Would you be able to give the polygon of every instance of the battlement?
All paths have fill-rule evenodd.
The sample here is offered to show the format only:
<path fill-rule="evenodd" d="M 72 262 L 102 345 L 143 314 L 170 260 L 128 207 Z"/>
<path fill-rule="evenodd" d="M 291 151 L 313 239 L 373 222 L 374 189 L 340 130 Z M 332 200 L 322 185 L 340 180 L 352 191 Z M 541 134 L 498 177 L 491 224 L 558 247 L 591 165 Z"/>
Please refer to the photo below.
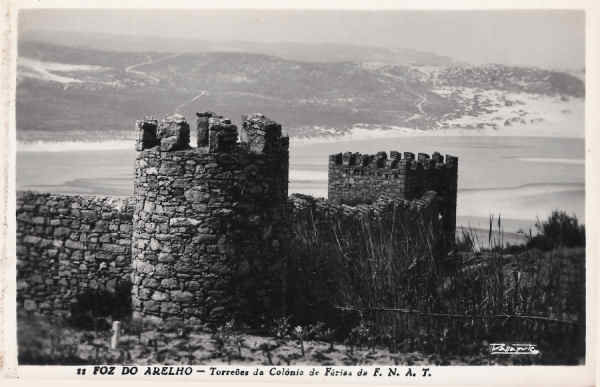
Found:
<path fill-rule="evenodd" d="M 330 155 L 330 164 L 339 165 L 346 167 L 367 167 L 373 169 L 414 169 L 421 168 L 425 169 L 438 168 L 457 168 L 458 158 L 450 155 L 443 156 L 439 153 L 435 152 L 431 155 L 424 153 L 418 153 L 416 160 L 414 152 L 406 152 L 402 153 L 395 151 L 389 152 L 389 157 L 386 152 L 382 151 L 375 154 L 366 154 L 347 152 Z"/>
<path fill-rule="evenodd" d="M 430 154 L 418 153 L 416 158 L 414 153 L 393 151 L 388 154 L 382 151 L 375 154 L 366 154 L 347 152 L 330 155 L 329 162 L 329 175 L 328 198 L 334 202 L 349 204 L 373 203 L 380 195 L 385 194 L 391 197 L 411 200 L 421 195 L 428 190 L 433 190 L 440 193 L 450 193 L 455 192 L 458 163 L 458 158 L 450 155 L 443 156 L 437 152 Z"/>
<path fill-rule="evenodd" d="M 176 114 L 165 118 L 160 121 L 152 118 L 136 121 L 137 138 L 136 143 L 136 150 L 141 151 L 158 148 L 162 152 L 194 149 L 205 153 L 232 152 L 244 150 L 257 154 L 287 151 L 289 141 L 288 137 L 283 137 L 281 125 L 259 113 L 243 116 L 241 125 L 242 129 L 238 134 L 238 127 L 229 119 L 212 112 L 196 113 L 196 134 L 197 142 L 195 148 L 190 145 L 190 127 L 184 117 Z"/>

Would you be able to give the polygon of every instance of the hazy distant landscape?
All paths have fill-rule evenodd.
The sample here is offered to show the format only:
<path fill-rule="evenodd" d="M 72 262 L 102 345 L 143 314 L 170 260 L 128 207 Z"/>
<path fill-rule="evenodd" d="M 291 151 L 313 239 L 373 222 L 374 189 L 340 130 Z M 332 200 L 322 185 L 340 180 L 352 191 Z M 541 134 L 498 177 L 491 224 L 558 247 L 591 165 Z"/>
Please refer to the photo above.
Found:
<path fill-rule="evenodd" d="M 392 149 L 419 151 L 434 150 L 459 155 L 461 161 L 459 223 L 483 228 L 490 213 L 503 213 L 507 230 L 529 229 L 536 216 L 545 216 L 552 208 L 561 207 L 583 219 L 585 69 L 491 64 L 474 64 L 423 50 L 352 43 L 300 42 L 259 42 L 145 35 L 29 29 L 19 36 L 17 82 L 17 136 L 19 147 L 17 186 L 21 189 L 51 189 L 57 192 L 130 195 L 135 121 L 149 115 L 159 118 L 177 112 L 193 122 L 196 111 L 213 110 L 238 122 L 242 114 L 261 111 L 281 123 L 292 139 L 290 191 L 326 196 L 327 155 L 335 150 L 361 149 L 373 152 Z M 100 160 L 87 150 L 112 151 L 111 160 Z M 504 139 L 476 140 L 476 135 L 508 136 Z M 525 143 L 509 136 L 530 137 Z M 443 139 L 413 137 L 441 135 Z M 490 149 L 497 151 L 495 157 L 487 156 Z M 61 151 L 53 157 L 47 150 Z M 71 168 L 75 159 L 79 168 Z"/>
<path fill-rule="evenodd" d="M 292 137 L 309 137 L 348 134 L 353 130 L 398 129 L 438 130 L 442 129 L 501 132 L 507 131 L 526 136 L 542 126 L 542 132 L 562 121 L 583 120 L 584 70 L 564 72 L 537 68 L 500 65 L 471 65 L 424 51 L 344 44 L 217 42 L 189 39 L 127 37 L 103 34 L 71 34 L 56 32 L 33 32 L 22 34 L 18 49 L 17 96 L 17 136 L 19 141 L 108 140 L 131 137 L 133 121 L 149 114 L 159 116 L 178 112 L 191 120 L 197 110 L 210 109 L 237 120 L 242 113 L 265 112 L 284 125 Z M 583 137 L 583 125 L 574 124 L 553 132 L 551 136 Z"/>

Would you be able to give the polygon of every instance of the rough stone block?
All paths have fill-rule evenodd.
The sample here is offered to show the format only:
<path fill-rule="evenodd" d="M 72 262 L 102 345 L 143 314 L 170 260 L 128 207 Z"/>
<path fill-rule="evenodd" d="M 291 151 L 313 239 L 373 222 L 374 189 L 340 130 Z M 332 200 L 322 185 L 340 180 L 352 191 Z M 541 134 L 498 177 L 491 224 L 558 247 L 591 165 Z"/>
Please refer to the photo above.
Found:
<path fill-rule="evenodd" d="M 160 248 L 160 244 L 156 239 L 152 238 L 150 241 L 150 249 L 154 251 L 159 250 Z"/>
<path fill-rule="evenodd" d="M 91 221 L 97 219 L 97 215 L 96 211 L 92 210 L 81 210 L 80 213 L 81 217 L 86 220 Z"/>
<path fill-rule="evenodd" d="M 32 235 L 28 235 L 23 238 L 23 243 L 27 244 L 31 244 L 34 245 L 39 243 L 42 239 L 43 238 L 36 236 Z"/>
<path fill-rule="evenodd" d="M 166 293 L 161 292 L 159 291 L 155 291 L 152 296 L 152 300 L 157 301 L 165 301 L 169 299 L 169 295 Z"/>
<path fill-rule="evenodd" d="M 195 187 L 190 189 L 189 189 L 184 192 L 184 197 L 189 201 L 195 203 L 202 202 L 206 200 L 204 198 L 205 194 L 201 191 Z"/>
<path fill-rule="evenodd" d="M 168 265 L 164 264 L 161 263 L 161 264 L 156 265 L 155 270 L 155 275 L 160 277 L 164 278 L 169 275 L 170 270 Z"/>
<path fill-rule="evenodd" d="M 158 258 L 158 262 L 164 263 L 168 263 L 175 262 L 175 258 L 171 254 L 167 253 L 159 253 Z"/>
<path fill-rule="evenodd" d="M 157 138 L 157 132 L 158 120 L 142 120 L 136 122 L 136 150 L 140 151 L 151 148 L 160 144 Z"/>
<path fill-rule="evenodd" d="M 126 250 L 126 246 L 115 244 L 108 244 L 106 243 L 102 245 L 102 250 L 107 252 L 121 254 L 119 253 L 124 253 Z"/>
<path fill-rule="evenodd" d="M 281 126 L 260 113 L 255 113 L 243 118 L 245 118 L 242 123 L 241 138 L 242 142 L 246 143 L 250 151 L 256 153 L 262 153 L 277 147 L 277 143 L 281 138 L 282 133 Z"/>
<path fill-rule="evenodd" d="M 157 131 L 157 137 L 160 142 L 160 148 L 162 152 L 189 149 L 190 133 L 189 126 L 184 117 L 180 115 L 174 115 L 168 117 L 159 123 Z"/>
<path fill-rule="evenodd" d="M 24 309 L 29 312 L 32 312 L 37 310 L 37 305 L 35 301 L 28 299 L 24 301 Z"/>
<path fill-rule="evenodd" d="M 180 314 L 181 310 L 178 304 L 170 302 L 164 302 L 162 303 L 161 304 L 161 314 L 166 315 L 164 314 L 169 315 Z M 161 324 L 165 324 L 167 325 L 171 323 L 170 321 L 161 321 Z"/>
<path fill-rule="evenodd" d="M 193 300 L 193 295 L 191 292 L 185 291 L 176 291 L 171 293 L 172 295 L 173 300 L 177 301 L 178 302 L 189 302 Z"/>
<path fill-rule="evenodd" d="M 163 175 L 177 175 L 181 173 L 181 165 L 176 162 L 166 161 L 162 163 L 159 170 L 159 173 Z"/>
<path fill-rule="evenodd" d="M 168 278 L 161 281 L 160 285 L 166 289 L 175 289 L 179 286 L 177 280 L 172 278 Z"/>
<path fill-rule="evenodd" d="M 45 224 L 46 220 L 44 217 L 33 217 L 32 219 L 32 223 L 37 224 Z"/>
<path fill-rule="evenodd" d="M 225 119 L 209 118 L 209 152 L 227 152 L 233 150 L 236 144 L 238 137 L 238 132 L 237 127 L 228 120 Z"/>
<path fill-rule="evenodd" d="M 85 245 L 79 241 L 67 240 L 65 243 L 65 247 L 72 249 L 84 250 L 85 249 Z"/>
<path fill-rule="evenodd" d="M 208 146 L 209 142 L 209 119 L 214 116 L 216 116 L 216 114 L 212 112 L 206 112 L 202 113 L 196 113 L 197 118 L 196 121 L 197 145 L 199 147 L 204 147 Z"/>
<path fill-rule="evenodd" d="M 179 227 L 196 226 L 201 223 L 200 222 L 200 221 L 196 219 L 192 218 L 173 218 L 169 220 L 169 225 L 173 227 Z"/>
<path fill-rule="evenodd" d="M 148 301 L 145 301 L 143 305 L 144 310 L 150 312 L 158 312 L 160 309 L 160 303 L 156 301 L 152 300 Z"/>

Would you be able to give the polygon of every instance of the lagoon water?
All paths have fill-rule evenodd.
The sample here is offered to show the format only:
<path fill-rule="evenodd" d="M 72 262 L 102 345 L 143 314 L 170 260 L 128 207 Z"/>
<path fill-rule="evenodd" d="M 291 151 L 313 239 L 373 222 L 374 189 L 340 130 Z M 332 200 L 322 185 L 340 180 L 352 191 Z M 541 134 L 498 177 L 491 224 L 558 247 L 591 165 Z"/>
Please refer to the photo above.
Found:
<path fill-rule="evenodd" d="M 327 194 L 327 163 L 329 153 L 349 151 L 367 153 L 390 150 L 450 154 L 459 156 L 458 205 L 457 212 L 458 224 L 475 228 L 488 228 L 490 215 L 502 215 L 504 231 L 511 232 L 532 228 L 536 218 L 546 218 L 553 209 L 561 209 L 578 216 L 581 221 L 585 221 L 585 145 L 583 139 L 563 138 L 480 136 L 468 137 L 434 136 L 406 137 L 306 144 L 292 141 L 290 152 L 290 193 L 295 192 L 323 196 Z M 135 152 L 132 144 L 125 149 L 78 150 L 73 144 L 58 151 L 22 150 L 17 151 L 16 178 L 17 189 L 62 193 L 124 196 L 132 194 Z"/>

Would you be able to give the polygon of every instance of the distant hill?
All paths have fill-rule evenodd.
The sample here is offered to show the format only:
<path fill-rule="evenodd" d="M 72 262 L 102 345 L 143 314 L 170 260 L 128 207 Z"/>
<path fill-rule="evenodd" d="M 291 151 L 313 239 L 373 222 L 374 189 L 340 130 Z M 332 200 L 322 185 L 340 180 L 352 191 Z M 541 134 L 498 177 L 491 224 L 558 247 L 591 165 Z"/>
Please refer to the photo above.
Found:
<path fill-rule="evenodd" d="M 21 41 L 33 41 L 77 48 L 93 48 L 97 50 L 133 53 L 142 52 L 191 53 L 220 52 L 239 52 L 261 54 L 280 57 L 288 60 L 310 62 L 378 62 L 388 64 L 423 65 L 445 66 L 455 63 L 451 58 L 428 52 L 405 48 L 389 48 L 356 44 L 279 42 L 262 42 L 228 41 L 216 42 L 190 38 L 177 38 L 158 36 L 137 36 L 91 33 L 78 33 L 42 30 L 22 31 Z"/>
<path fill-rule="evenodd" d="M 424 129 L 451 127 L 453 120 L 492 114 L 502 108 L 503 116 L 490 118 L 490 126 L 495 127 L 514 118 L 525 123 L 523 102 L 513 95 L 519 93 L 567 99 L 584 97 L 585 86 L 581 80 L 566 73 L 498 65 L 483 66 L 451 65 L 446 66 L 386 64 L 381 61 L 324 61 L 313 62 L 286 59 L 271 55 L 233 51 L 163 52 L 137 50 L 133 52 L 98 50 L 23 40 L 19 44 L 17 80 L 17 119 L 18 137 L 25 140 L 47 138 L 49 132 L 60 138 L 67 133 L 104 138 L 115 133 L 131 133 L 134 120 L 149 114 L 160 115 L 178 112 L 192 120 L 196 111 L 211 109 L 237 120 L 242 113 L 264 112 L 281 122 L 293 136 L 319 136 L 325 127 L 342 133 L 357 123 L 384 126 L 390 125 Z M 308 57 L 299 50 L 294 55 Z"/>
<path fill-rule="evenodd" d="M 583 98 L 585 94 L 585 86 L 581 78 L 564 72 L 542 70 L 537 68 L 508 66 L 497 64 L 492 64 L 481 66 L 453 66 L 447 67 L 435 75 L 439 86 L 471 87 L 485 89 L 494 89 L 508 91 L 552 95 L 558 94 Z"/>

